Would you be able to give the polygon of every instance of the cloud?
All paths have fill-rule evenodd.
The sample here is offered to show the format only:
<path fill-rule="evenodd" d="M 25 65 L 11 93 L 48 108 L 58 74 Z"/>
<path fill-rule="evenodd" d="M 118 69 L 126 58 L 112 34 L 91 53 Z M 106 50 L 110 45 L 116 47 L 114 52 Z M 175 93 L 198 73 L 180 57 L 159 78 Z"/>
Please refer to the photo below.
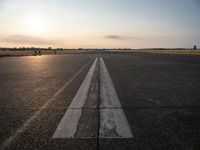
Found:
<path fill-rule="evenodd" d="M 108 36 L 104 36 L 103 38 L 111 39 L 122 40 L 120 39 L 125 39 L 125 37 L 118 35 L 106 35 Z"/>
<path fill-rule="evenodd" d="M 2 43 L 3 42 L 5 42 L 11 44 L 15 44 L 30 45 L 39 45 L 43 46 L 52 45 L 59 45 L 63 43 L 61 41 L 46 39 L 39 37 L 24 35 L 12 35 L 7 37 L 1 38 Z"/>

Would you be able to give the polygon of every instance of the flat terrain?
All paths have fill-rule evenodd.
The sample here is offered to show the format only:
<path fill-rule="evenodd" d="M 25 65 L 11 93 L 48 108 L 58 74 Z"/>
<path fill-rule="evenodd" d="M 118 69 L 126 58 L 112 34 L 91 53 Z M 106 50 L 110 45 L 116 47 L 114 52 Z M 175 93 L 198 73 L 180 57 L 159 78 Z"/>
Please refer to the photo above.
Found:
<path fill-rule="evenodd" d="M 39 55 L 54 55 L 55 53 L 55 51 L 53 50 L 40 50 L 41 53 L 39 53 L 38 49 L 35 54 L 35 50 L 8 50 L 2 51 L 4 50 L 0 50 L 0 57 L 11 57 L 16 56 L 14 57 L 19 56 L 35 56 L 36 54 Z M 94 50 L 80 50 L 74 49 L 76 50 L 56 50 L 56 54 L 78 54 L 82 53 L 80 54 L 87 53 L 94 53 Z"/>
<path fill-rule="evenodd" d="M 134 149 L 141 150 L 147 150 L 151 149 L 166 150 L 172 149 L 195 150 L 200 148 L 200 95 L 199 91 L 200 87 L 200 55 L 180 55 L 176 54 L 172 55 L 161 54 L 135 53 L 127 54 L 123 53 L 117 54 L 93 54 L 59 55 L 32 56 L 18 57 L 0 57 L 0 118 L 1 122 L 0 127 L 0 149 L 28 149 L 43 149 L 96 150 L 94 149 L 103 150 L 130 150 Z M 129 136 L 125 135 L 119 137 L 117 133 L 120 122 L 114 123 L 115 131 L 105 133 L 102 137 L 101 125 L 106 116 L 106 110 L 111 111 L 123 111 L 128 123 L 121 131 L 126 130 L 130 127 Z M 108 90 L 111 84 L 102 78 L 103 72 L 101 66 L 101 57 L 106 66 L 121 104 L 120 107 L 101 107 L 102 97 L 102 86 L 107 84 Z M 62 137 L 58 134 L 57 138 L 53 137 L 60 124 L 61 121 L 72 109 L 71 114 L 75 114 L 76 110 L 82 112 L 80 117 L 75 135 L 67 133 L 69 137 Z M 84 96 L 84 88 L 81 88 L 83 83 L 88 83 L 89 88 L 83 107 L 72 108 L 71 105 L 78 93 Z M 92 76 L 88 75 L 94 65 L 95 58 L 97 61 Z M 79 95 L 78 100 L 84 98 Z M 88 81 L 91 76 L 91 83 Z M 107 95 L 112 95 L 113 91 Z M 66 122 L 68 125 L 72 122 Z"/>
<path fill-rule="evenodd" d="M 187 49 L 189 50 L 157 50 L 151 49 L 153 50 L 141 50 L 143 49 L 135 50 L 137 49 L 129 50 L 130 49 L 118 50 L 116 49 L 115 51 L 114 49 L 106 50 L 104 48 L 103 52 L 106 53 L 130 53 L 128 54 L 134 53 L 151 54 L 170 54 L 175 55 L 173 54 L 188 55 L 200 55 L 200 51 L 199 49 L 197 50 Z M 6 50 L 4 51 L 0 50 L 0 57 L 4 57 L 21 56 L 34 56 L 39 53 L 38 52 L 38 50 L 36 54 L 35 51 L 36 50 Z M 86 50 L 88 49 L 80 49 L 82 50 L 76 49 L 72 49 L 74 50 L 56 50 L 56 54 L 60 55 L 67 54 L 90 54 L 94 53 L 99 54 L 99 50 L 92 49 Z M 54 55 L 55 53 L 55 51 L 53 50 L 41 50 L 41 55 Z"/>

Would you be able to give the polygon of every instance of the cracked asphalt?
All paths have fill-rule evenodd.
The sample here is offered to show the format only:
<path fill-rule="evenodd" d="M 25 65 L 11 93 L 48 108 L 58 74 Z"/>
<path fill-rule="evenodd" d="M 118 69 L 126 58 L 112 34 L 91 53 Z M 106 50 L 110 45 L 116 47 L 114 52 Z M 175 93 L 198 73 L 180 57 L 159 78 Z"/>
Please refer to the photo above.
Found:
<path fill-rule="evenodd" d="M 200 150 L 200 56 L 186 55 L 176 55 L 154 54 L 137 53 L 129 54 L 121 53 L 123 54 L 89 54 L 36 56 L 0 58 L 0 141 L 1 149 L 21 150 L 42 149 L 97 150 L 124 150 L 134 149 L 141 150 L 167 150 L 171 149 L 180 150 Z M 128 120 L 133 135 L 132 139 L 96 139 L 98 124 L 98 109 L 87 109 L 87 105 L 98 105 L 97 101 L 92 101 L 97 95 L 93 94 L 90 98 L 90 101 L 86 101 L 83 111 L 83 116 L 80 121 L 81 130 L 77 133 L 85 132 L 83 128 L 87 128 L 87 124 L 92 126 L 94 138 L 56 139 L 52 139 L 53 134 L 90 68 L 93 61 L 98 56 L 102 56 L 104 60 L 113 82 L 123 109 Z M 15 136 L 12 135 L 29 119 L 38 111 L 40 112 L 26 127 Z M 78 71 L 81 71 L 46 107 L 42 107 L 68 82 L 69 82 Z M 5 148 L 1 145 L 5 143 L 9 143 Z M 11 137 L 15 137 L 10 142 Z M 94 90 L 90 89 L 91 94 Z"/>

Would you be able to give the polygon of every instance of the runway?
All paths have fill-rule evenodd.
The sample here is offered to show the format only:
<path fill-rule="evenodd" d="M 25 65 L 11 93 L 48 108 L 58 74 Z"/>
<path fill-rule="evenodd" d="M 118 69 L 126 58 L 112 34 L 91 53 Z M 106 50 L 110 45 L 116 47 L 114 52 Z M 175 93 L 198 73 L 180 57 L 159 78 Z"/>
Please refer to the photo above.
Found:
<path fill-rule="evenodd" d="M 176 149 L 198 149 L 200 144 L 199 142 L 200 132 L 200 96 L 199 92 L 200 86 L 200 56 L 184 55 L 146 54 L 138 53 L 128 54 L 124 53 L 120 54 L 106 54 L 100 53 L 96 54 L 54 55 L 0 58 L 0 98 L 1 102 L 0 107 L 0 118 L 1 122 L 0 137 L 0 149 L 86 149 L 97 150 L 114 149 Z"/>

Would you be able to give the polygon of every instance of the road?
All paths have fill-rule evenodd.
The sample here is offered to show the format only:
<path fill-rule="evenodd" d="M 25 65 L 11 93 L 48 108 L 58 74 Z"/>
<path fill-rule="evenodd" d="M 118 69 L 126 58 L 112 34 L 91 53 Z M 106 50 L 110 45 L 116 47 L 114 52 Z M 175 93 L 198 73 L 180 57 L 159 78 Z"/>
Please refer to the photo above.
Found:
<path fill-rule="evenodd" d="M 200 95 L 199 91 L 200 87 L 200 56 L 188 55 L 181 55 L 149 54 L 141 53 L 127 54 L 123 53 L 121 54 L 89 54 L 36 56 L 0 58 L 0 118 L 1 122 L 0 129 L 0 149 L 50 149 L 89 150 L 106 150 L 117 149 L 121 150 L 136 149 L 142 150 L 157 149 L 186 149 L 200 149 Z"/>

